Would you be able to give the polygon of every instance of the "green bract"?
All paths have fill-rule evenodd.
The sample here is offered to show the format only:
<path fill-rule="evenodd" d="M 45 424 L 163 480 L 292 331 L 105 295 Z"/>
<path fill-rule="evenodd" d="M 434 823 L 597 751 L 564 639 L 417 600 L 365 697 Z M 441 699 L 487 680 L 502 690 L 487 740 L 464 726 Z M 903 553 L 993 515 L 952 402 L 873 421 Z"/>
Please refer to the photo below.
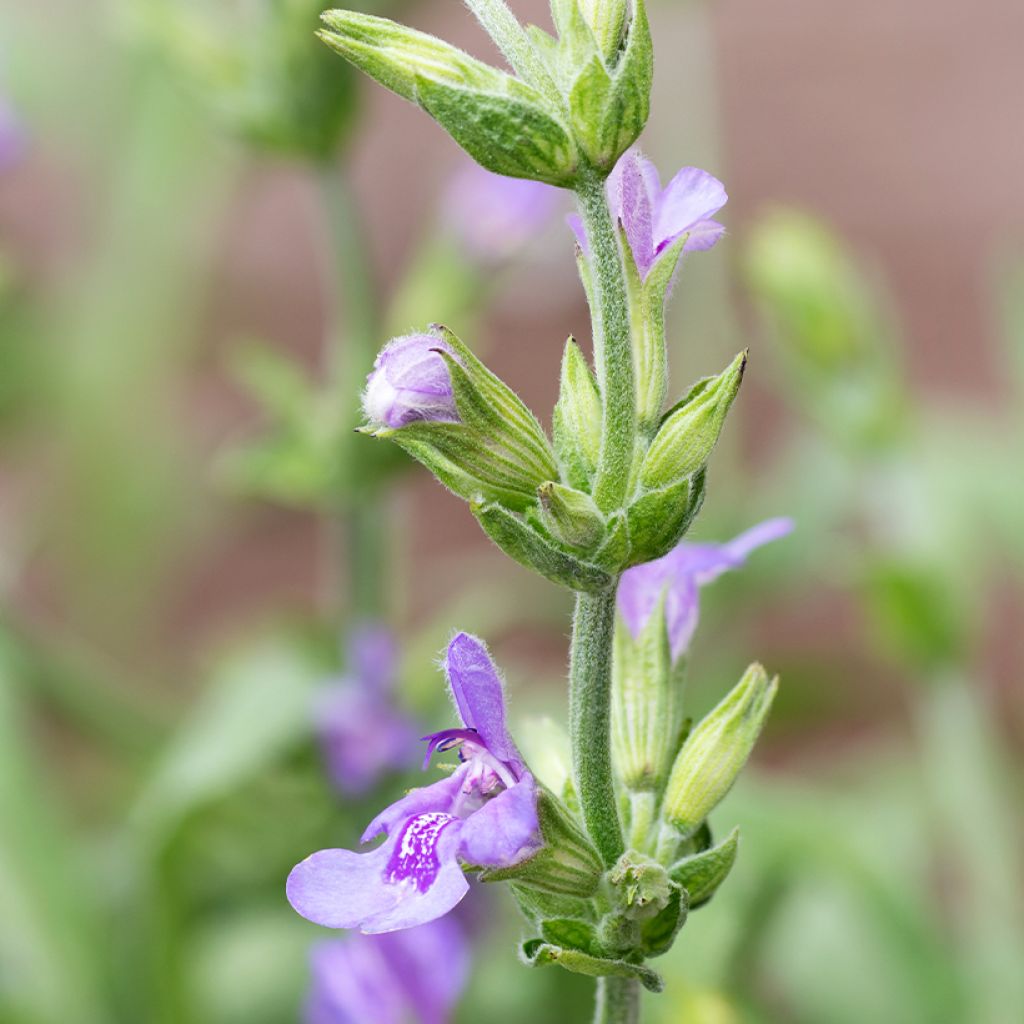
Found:
<path fill-rule="evenodd" d="M 543 181 L 556 185 L 571 185 L 577 165 L 575 147 L 559 110 L 537 89 L 476 59 L 442 40 L 380 17 L 340 10 L 323 13 L 324 29 L 318 34 L 329 46 L 386 87 L 423 108 L 481 165 L 500 174 Z"/>
<path fill-rule="evenodd" d="M 366 433 L 395 441 L 434 473 L 447 486 L 461 497 L 474 501 L 495 501 L 508 508 L 524 509 L 536 503 L 537 488 L 557 474 L 555 456 L 541 426 L 515 393 L 488 370 L 455 335 L 436 324 L 432 329 L 439 340 L 438 354 L 447 366 L 459 422 L 414 421 L 397 428 L 363 428 Z"/>

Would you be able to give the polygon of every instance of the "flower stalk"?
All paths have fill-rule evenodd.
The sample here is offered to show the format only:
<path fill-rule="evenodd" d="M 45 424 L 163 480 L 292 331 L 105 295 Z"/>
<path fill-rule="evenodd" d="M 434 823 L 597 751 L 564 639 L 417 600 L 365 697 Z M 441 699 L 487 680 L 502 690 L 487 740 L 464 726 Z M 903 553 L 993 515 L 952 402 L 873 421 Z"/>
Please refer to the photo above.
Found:
<path fill-rule="evenodd" d="M 601 594 L 578 594 L 573 622 L 569 684 L 569 730 L 574 780 L 585 827 L 605 862 L 610 868 L 624 851 L 624 846 L 615 795 L 610 743 L 612 646 L 615 609 L 615 590 L 611 589 Z"/>
<path fill-rule="evenodd" d="M 603 415 L 602 440 L 593 496 L 599 507 L 606 511 L 618 507 L 624 500 L 630 480 L 636 433 L 636 400 L 629 310 L 622 258 L 606 197 L 604 177 L 591 170 L 580 175 L 577 190 L 581 218 L 591 251 L 593 306 L 592 310 L 594 351 Z"/>

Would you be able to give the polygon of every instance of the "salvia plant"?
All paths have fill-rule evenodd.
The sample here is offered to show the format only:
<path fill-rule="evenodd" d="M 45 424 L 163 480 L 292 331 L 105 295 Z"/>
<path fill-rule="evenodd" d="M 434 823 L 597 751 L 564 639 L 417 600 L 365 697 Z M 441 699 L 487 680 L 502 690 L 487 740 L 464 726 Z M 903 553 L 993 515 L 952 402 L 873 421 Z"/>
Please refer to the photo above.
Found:
<path fill-rule="evenodd" d="M 722 546 L 682 542 L 705 497 L 706 467 L 743 378 L 746 353 L 670 402 L 664 319 L 667 296 L 684 254 L 713 247 L 725 230 L 714 218 L 728 198 L 721 183 L 705 171 L 685 167 L 663 187 L 653 165 L 632 148 L 647 121 L 653 69 L 652 39 L 643 0 L 553 0 L 555 35 L 519 23 L 502 0 L 467 1 L 508 62 L 511 73 L 488 65 L 439 39 L 383 18 L 349 11 L 327 11 L 320 37 L 337 53 L 432 116 L 479 164 L 501 175 L 547 183 L 576 193 L 577 262 L 592 315 L 592 364 L 572 337 L 566 343 L 551 437 L 519 397 L 454 332 L 441 325 L 390 340 L 376 359 L 363 396 L 364 433 L 398 444 L 469 505 L 485 532 L 508 556 L 576 594 L 568 685 L 571 777 L 556 785 L 534 774 L 508 729 L 504 683 L 482 640 L 461 631 L 452 636 L 443 663 L 457 717 L 452 728 L 427 736 L 427 757 L 457 749 L 460 763 L 438 781 L 410 791 L 369 823 L 362 840 L 384 839 L 364 854 L 336 848 L 315 853 L 293 869 L 286 886 L 292 906 L 314 923 L 376 934 L 422 927 L 448 914 L 470 889 L 467 874 L 509 885 L 531 927 L 520 958 L 531 966 L 555 965 L 597 979 L 596 1022 L 637 1022 L 641 987 L 658 992 L 663 982 L 648 962 L 669 950 L 690 911 L 708 902 L 735 862 L 737 834 L 715 843 L 707 819 L 732 786 L 766 720 L 778 684 L 756 663 L 702 722 L 690 723 L 681 700 L 687 647 L 696 623 L 698 588 L 790 528 L 788 521 L 772 520 Z M 403 724 L 364 722 L 389 747 L 406 742 Z"/>

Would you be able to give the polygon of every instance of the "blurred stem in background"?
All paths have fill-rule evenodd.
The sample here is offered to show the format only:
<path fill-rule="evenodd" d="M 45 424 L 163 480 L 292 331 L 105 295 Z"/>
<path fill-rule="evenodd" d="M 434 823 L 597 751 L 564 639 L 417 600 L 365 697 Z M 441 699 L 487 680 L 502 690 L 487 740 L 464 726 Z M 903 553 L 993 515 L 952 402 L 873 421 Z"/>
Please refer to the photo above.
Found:
<path fill-rule="evenodd" d="M 328 386 L 339 412 L 342 431 L 339 440 L 337 485 L 329 499 L 328 515 L 335 519 L 327 528 L 333 531 L 344 554 L 345 568 L 334 576 L 334 605 L 342 623 L 384 619 L 389 608 L 385 590 L 391 568 L 386 542 L 389 529 L 388 503 L 381 501 L 372 464 L 383 446 L 372 446 L 354 431 L 360 420 L 359 398 L 363 379 L 370 370 L 380 342 L 380 315 L 369 263 L 369 248 L 362 228 L 347 172 L 329 164 L 318 171 L 319 191 L 328 238 L 328 274 L 324 276 L 328 299 L 327 350 Z"/>

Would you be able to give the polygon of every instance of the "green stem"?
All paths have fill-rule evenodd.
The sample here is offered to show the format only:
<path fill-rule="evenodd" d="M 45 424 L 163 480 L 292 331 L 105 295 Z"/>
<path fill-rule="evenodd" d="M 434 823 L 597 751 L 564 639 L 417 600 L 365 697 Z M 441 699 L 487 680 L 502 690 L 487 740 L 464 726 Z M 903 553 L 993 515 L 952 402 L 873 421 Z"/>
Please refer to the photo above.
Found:
<path fill-rule="evenodd" d="M 569 721 L 574 781 L 585 826 L 606 864 L 612 866 L 624 850 L 622 834 L 613 783 L 610 743 L 611 661 L 616 592 L 612 589 L 598 594 L 578 594 L 573 624 L 569 686 Z"/>
<path fill-rule="evenodd" d="M 597 988 L 597 998 L 593 1020 L 594 1024 L 640 1024 L 640 984 L 635 978 L 603 977 L 598 979 Z"/>
<path fill-rule="evenodd" d="M 327 295 L 344 297 L 331 311 L 327 335 L 327 368 L 333 402 L 340 413 L 340 462 L 330 502 L 330 529 L 345 554 L 345 565 L 331 585 L 341 615 L 346 609 L 355 619 L 380 618 L 385 610 L 386 517 L 382 514 L 377 489 L 365 484 L 373 447 L 352 431 L 358 425 L 360 384 L 372 365 L 379 343 L 378 314 L 374 287 L 367 259 L 367 247 L 360 227 L 357 205 L 342 171 L 330 164 L 321 169 L 319 178 L 322 206 L 326 215 L 329 252 Z"/>
<path fill-rule="evenodd" d="M 595 360 L 603 407 L 602 443 L 593 495 L 599 507 L 606 511 L 617 508 L 625 498 L 630 479 L 637 427 L 635 386 L 629 310 L 623 264 L 616 232 L 610 216 L 603 177 L 593 170 L 583 170 L 576 186 L 580 211 L 590 249 L 590 261 L 593 272 L 592 290 L 593 302 L 592 316 Z"/>
<path fill-rule="evenodd" d="M 564 102 L 555 83 L 525 31 L 503 0 L 466 0 L 467 4 L 485 30 L 498 47 L 512 68 L 520 78 L 539 89 L 561 109 Z"/>

